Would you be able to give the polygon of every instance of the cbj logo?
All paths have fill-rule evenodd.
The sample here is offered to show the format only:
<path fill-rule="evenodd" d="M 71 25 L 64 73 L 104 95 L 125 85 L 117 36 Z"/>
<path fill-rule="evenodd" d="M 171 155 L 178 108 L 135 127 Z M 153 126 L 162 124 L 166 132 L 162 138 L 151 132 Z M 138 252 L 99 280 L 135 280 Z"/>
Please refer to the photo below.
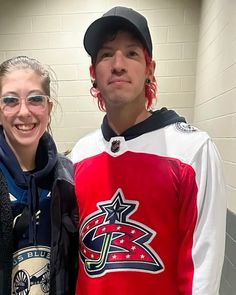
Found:
<path fill-rule="evenodd" d="M 98 203 L 99 210 L 90 215 L 81 227 L 80 248 L 81 258 L 83 262 L 85 270 L 89 276 L 100 276 L 105 274 L 106 272 L 124 270 L 134 270 L 154 273 L 163 271 L 164 267 L 161 260 L 149 244 L 156 233 L 146 226 L 129 219 L 129 215 L 135 212 L 138 206 L 138 202 L 124 200 L 123 191 L 119 188 L 110 201 Z"/>

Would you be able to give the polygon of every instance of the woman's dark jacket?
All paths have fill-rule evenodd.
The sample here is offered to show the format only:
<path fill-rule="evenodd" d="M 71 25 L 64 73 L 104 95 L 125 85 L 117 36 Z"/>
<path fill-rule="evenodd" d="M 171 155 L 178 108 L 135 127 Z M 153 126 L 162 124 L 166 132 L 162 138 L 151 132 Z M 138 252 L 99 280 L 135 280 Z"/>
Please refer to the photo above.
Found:
<path fill-rule="evenodd" d="M 73 176 L 73 165 L 69 159 L 57 153 L 55 145 L 50 135 L 46 132 L 40 140 L 36 157 L 39 165 L 43 165 L 42 171 L 48 170 L 53 177 L 53 181 L 51 195 L 51 237 L 50 270 L 50 295 L 74 295 L 76 286 L 78 254 L 78 214 L 77 205 L 74 193 Z M 11 206 L 6 180 L 0 169 L 0 295 L 6 295 L 11 294 L 11 279 L 13 248 L 13 222 Z M 1 128 L 0 131 L 0 161 L 7 167 L 17 183 L 24 182 L 19 173 L 15 174 L 19 165 L 15 157 L 6 142 Z M 43 177 L 40 172 L 38 177 Z"/>

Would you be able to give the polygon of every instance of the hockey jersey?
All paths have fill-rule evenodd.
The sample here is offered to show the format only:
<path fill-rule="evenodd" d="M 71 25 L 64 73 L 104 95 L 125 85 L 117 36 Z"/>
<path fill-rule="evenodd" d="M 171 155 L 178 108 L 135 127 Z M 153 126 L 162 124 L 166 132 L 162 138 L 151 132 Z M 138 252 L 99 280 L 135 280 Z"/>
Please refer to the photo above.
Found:
<path fill-rule="evenodd" d="M 75 169 L 75 184 L 80 220 L 80 264 L 76 295 L 135 295 L 140 294 L 157 295 L 216 295 L 218 292 L 224 253 L 225 219 L 226 210 L 225 189 L 220 158 L 214 144 L 207 134 L 189 125 L 173 111 L 164 108 L 155 112 L 146 120 L 130 128 L 118 137 L 109 126 L 105 115 L 101 129 L 83 137 L 75 146 L 71 154 Z"/>

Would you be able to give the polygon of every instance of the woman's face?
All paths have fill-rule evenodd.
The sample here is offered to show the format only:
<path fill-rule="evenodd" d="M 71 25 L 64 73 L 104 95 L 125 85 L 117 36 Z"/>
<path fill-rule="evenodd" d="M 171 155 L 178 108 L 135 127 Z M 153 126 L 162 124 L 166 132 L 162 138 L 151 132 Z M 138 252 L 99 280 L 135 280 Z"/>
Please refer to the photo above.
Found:
<path fill-rule="evenodd" d="M 30 151 L 36 151 L 39 140 L 47 128 L 52 107 L 52 102 L 46 97 L 39 97 L 39 102 L 34 103 L 35 99 L 37 102 L 37 97 L 33 97 L 33 100 L 25 98 L 37 95 L 45 95 L 42 85 L 42 78 L 31 69 L 21 69 L 19 70 L 14 70 L 11 72 L 6 74 L 1 80 L 0 94 L 1 98 L 0 111 L 0 123 L 3 127 L 7 142 L 15 151 L 25 148 Z M 19 99 L 17 106 L 12 106 L 11 102 L 14 97 Z M 1 97 L 5 97 L 4 101 Z"/>

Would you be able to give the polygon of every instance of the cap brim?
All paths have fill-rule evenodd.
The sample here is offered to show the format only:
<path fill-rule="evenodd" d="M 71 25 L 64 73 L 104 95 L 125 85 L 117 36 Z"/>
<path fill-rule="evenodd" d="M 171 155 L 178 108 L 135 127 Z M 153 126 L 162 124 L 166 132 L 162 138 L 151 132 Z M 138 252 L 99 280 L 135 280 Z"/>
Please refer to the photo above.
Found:
<path fill-rule="evenodd" d="M 90 25 L 85 34 L 84 39 L 84 45 L 85 49 L 91 57 L 95 57 L 96 56 L 99 45 L 101 45 L 101 41 L 103 37 L 106 33 L 108 28 L 115 27 L 121 28 L 123 27 L 132 31 L 139 37 L 141 41 L 145 43 L 142 36 L 136 26 L 130 21 L 125 18 L 118 16 L 113 16 L 115 15 L 111 16 L 108 16 L 100 18 L 95 21 Z"/>

